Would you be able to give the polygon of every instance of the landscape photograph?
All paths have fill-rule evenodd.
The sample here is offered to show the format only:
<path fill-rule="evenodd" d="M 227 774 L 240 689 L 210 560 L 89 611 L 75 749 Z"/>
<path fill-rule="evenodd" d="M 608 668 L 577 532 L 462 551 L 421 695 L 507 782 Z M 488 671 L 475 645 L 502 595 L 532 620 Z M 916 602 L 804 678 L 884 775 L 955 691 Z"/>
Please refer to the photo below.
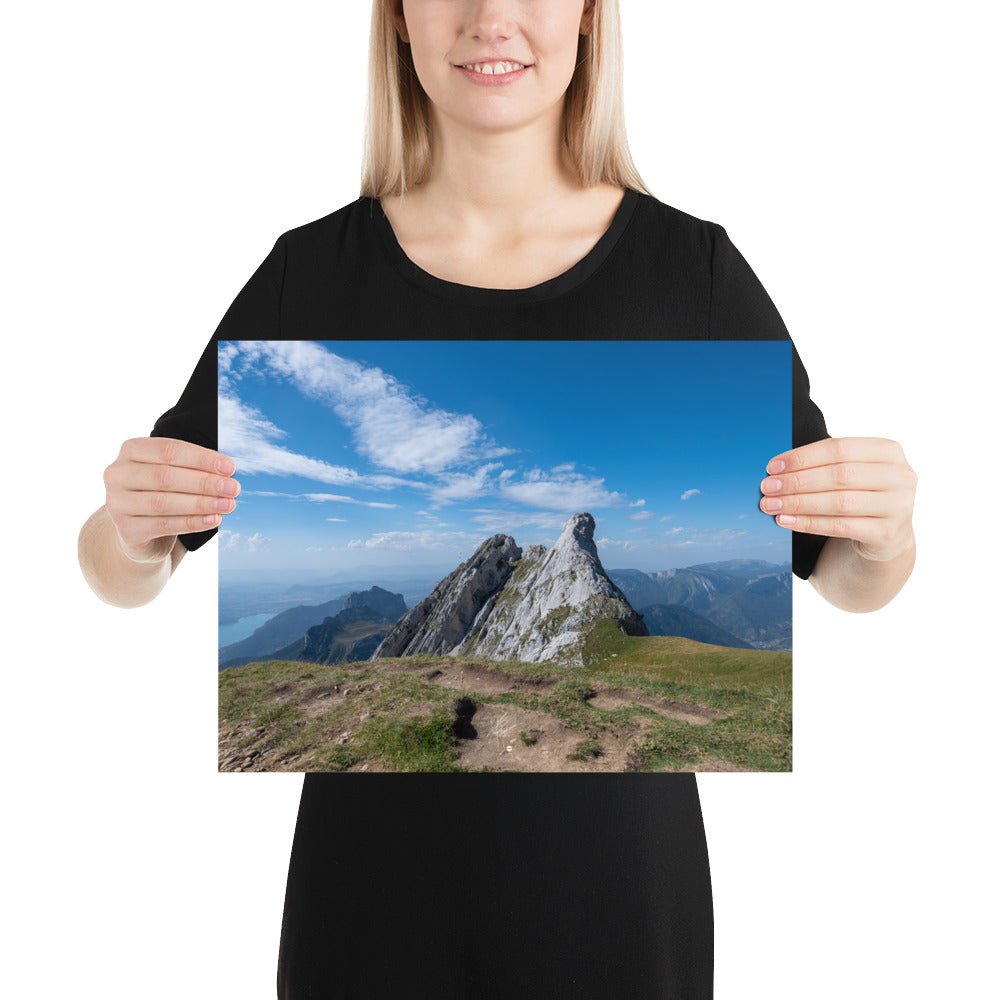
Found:
<path fill-rule="evenodd" d="M 790 341 L 228 341 L 219 343 L 219 450 L 233 458 L 242 492 L 219 532 L 219 770 L 230 772 L 523 772 L 784 771 L 792 770 L 792 535 L 758 507 L 767 460 L 792 446 Z"/>

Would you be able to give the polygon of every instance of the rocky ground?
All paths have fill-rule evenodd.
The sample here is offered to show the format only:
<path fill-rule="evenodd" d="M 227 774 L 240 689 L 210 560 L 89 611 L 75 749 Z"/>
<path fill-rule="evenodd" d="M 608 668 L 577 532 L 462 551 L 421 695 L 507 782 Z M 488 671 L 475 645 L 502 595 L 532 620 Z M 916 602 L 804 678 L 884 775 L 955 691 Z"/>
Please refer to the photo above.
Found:
<path fill-rule="evenodd" d="M 444 656 L 388 659 L 335 669 L 303 664 L 283 664 L 286 678 L 260 687 L 252 712 L 224 712 L 219 725 L 219 770 L 224 771 L 296 771 L 329 770 L 362 771 L 433 769 L 422 766 L 400 766 L 388 752 L 378 752 L 369 734 L 377 721 L 391 718 L 396 732 L 405 731 L 406 722 L 447 717 L 450 738 L 443 769 L 473 771 L 615 772 L 646 770 L 641 745 L 643 738 L 666 722 L 683 729 L 705 726 L 729 713 L 694 701 L 674 701 L 622 683 L 620 678 L 587 676 L 585 683 L 564 668 L 547 671 L 540 665 L 507 670 L 488 662 Z M 686 770 L 745 770 L 708 755 Z"/>

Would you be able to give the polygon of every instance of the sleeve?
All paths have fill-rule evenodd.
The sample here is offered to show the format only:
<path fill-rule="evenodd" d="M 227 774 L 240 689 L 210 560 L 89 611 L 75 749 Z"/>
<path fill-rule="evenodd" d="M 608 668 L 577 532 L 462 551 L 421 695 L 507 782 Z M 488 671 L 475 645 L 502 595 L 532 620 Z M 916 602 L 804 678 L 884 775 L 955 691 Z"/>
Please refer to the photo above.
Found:
<path fill-rule="evenodd" d="M 709 315 L 710 338 L 714 340 L 792 340 L 775 305 L 754 272 L 721 225 L 712 223 L 712 280 Z M 793 342 L 792 349 L 793 380 L 792 395 L 792 446 L 797 447 L 830 437 L 822 412 L 811 398 L 808 375 Z M 793 573 L 807 580 L 828 537 L 792 531 Z"/>
<path fill-rule="evenodd" d="M 203 352 L 177 403 L 156 420 L 149 436 L 175 438 L 215 450 L 218 442 L 218 342 L 229 340 L 261 340 L 280 339 L 281 331 L 280 315 L 286 258 L 286 234 L 282 234 L 276 241 L 271 251 L 254 272 L 229 307 Z M 217 534 L 218 527 L 206 531 L 179 535 L 181 542 L 188 551 L 195 551 Z"/>

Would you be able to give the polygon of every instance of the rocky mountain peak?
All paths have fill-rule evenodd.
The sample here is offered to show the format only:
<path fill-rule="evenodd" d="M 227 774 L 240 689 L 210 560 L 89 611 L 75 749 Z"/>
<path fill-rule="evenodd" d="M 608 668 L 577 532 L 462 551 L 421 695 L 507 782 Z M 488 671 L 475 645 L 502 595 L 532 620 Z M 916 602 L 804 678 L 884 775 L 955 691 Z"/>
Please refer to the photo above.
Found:
<path fill-rule="evenodd" d="M 406 606 L 402 594 L 393 593 L 376 585 L 365 591 L 357 592 L 351 592 L 344 601 L 344 610 L 362 607 L 370 608 L 382 616 L 394 620 L 406 613 Z"/>
<path fill-rule="evenodd" d="M 597 558 L 597 549 L 594 541 L 595 521 L 592 515 L 583 511 L 572 516 L 564 526 L 559 538 L 552 549 L 571 546 L 579 548 Z"/>
<path fill-rule="evenodd" d="M 377 649 L 373 658 L 423 653 L 479 656 L 492 659 L 538 662 L 555 661 L 582 665 L 582 648 L 588 632 L 600 618 L 612 618 L 627 635 L 649 635 L 641 618 L 603 569 L 594 540 L 595 521 L 591 513 L 583 512 L 571 516 L 551 550 L 536 544 L 523 553 L 510 536 L 496 535 L 482 544 L 474 555 L 437 586 L 433 593 L 400 620 Z"/>
<path fill-rule="evenodd" d="M 483 542 L 470 558 L 439 583 L 431 594 L 402 617 L 377 648 L 372 658 L 420 654 L 439 655 L 448 653 L 461 643 L 484 604 L 505 584 L 522 553 L 512 537 L 498 533 Z"/>

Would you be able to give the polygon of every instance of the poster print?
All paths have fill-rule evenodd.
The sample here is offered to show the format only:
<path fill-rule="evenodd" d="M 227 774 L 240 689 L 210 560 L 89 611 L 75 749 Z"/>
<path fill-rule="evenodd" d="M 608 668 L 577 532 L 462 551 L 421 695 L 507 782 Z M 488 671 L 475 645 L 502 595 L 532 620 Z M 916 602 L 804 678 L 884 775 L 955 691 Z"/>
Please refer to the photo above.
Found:
<path fill-rule="evenodd" d="M 787 342 L 568 341 L 401 341 L 232 341 L 219 344 L 219 449 L 234 458 L 242 491 L 220 534 L 219 629 L 219 768 L 226 771 L 465 772 L 791 771 L 792 655 L 791 534 L 758 508 L 766 461 L 791 446 L 791 344 Z"/>

